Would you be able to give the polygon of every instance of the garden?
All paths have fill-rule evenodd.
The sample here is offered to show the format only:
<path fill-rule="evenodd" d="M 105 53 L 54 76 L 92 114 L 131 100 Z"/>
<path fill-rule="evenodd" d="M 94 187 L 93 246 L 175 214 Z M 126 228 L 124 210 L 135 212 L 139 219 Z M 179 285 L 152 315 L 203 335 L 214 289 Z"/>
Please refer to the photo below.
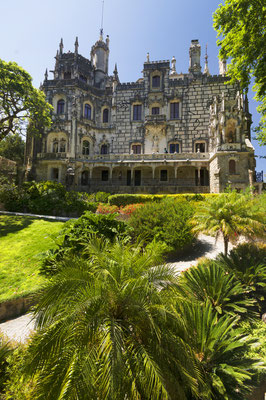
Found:
<path fill-rule="evenodd" d="M 0 359 L 0 392 L 2 400 L 55 399 L 146 399 L 171 400 L 248 399 L 253 390 L 265 380 L 266 344 L 266 326 L 261 317 L 266 311 L 266 268 L 265 217 L 266 205 L 265 194 L 255 197 L 249 192 L 241 193 L 230 191 L 217 195 L 111 195 L 101 192 L 92 195 L 67 191 L 60 185 L 49 182 L 31 182 L 18 187 L 1 186 L 0 201 L 9 210 L 31 213 L 76 216 L 64 223 L 40 218 L 1 215 L 0 219 L 1 251 L 0 272 L 4 288 L 1 293 L 1 301 L 31 293 L 35 300 L 33 311 L 37 330 L 24 345 L 10 342 L 1 336 Z M 199 232 L 222 237 L 225 250 L 214 259 L 201 258 L 196 265 L 180 274 L 169 261 L 189 253 Z M 234 244 L 234 248 L 229 251 L 228 243 Z M 239 244 L 239 237 L 246 239 Z"/>

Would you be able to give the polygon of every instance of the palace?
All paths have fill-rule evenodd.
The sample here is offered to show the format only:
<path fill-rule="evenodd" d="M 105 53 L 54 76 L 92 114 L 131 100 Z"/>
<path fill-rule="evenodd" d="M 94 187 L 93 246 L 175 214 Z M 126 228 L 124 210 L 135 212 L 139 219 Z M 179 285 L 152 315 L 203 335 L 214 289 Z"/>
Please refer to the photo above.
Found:
<path fill-rule="evenodd" d="M 211 76 L 208 66 L 208 58 L 206 53 L 204 72 L 201 66 L 201 47 L 198 40 L 192 40 L 189 50 L 189 67 L 187 73 L 177 73 L 176 68 L 176 60 L 173 56 L 172 61 L 150 61 L 148 53 L 144 64 L 142 77 L 133 83 L 120 83 L 116 65 L 112 75 L 108 75 L 109 37 L 104 40 L 101 32 L 99 40 L 93 45 L 89 60 L 78 53 L 79 44 L 76 38 L 74 52 L 64 52 L 62 39 L 55 58 L 54 79 L 48 79 L 47 69 L 42 87 L 49 103 L 53 105 L 52 126 L 41 133 L 41 137 L 27 137 L 26 172 L 28 179 L 45 180 L 55 180 L 64 184 L 73 189 L 91 192 L 102 190 L 114 193 L 138 193 L 221 192 L 229 185 L 234 188 L 241 189 L 253 184 L 255 166 L 254 149 L 250 141 L 251 116 L 248 109 L 248 99 L 244 98 L 237 84 L 224 84 L 229 79 L 225 76 L 226 68 L 225 62 L 219 62 L 220 75 Z"/>

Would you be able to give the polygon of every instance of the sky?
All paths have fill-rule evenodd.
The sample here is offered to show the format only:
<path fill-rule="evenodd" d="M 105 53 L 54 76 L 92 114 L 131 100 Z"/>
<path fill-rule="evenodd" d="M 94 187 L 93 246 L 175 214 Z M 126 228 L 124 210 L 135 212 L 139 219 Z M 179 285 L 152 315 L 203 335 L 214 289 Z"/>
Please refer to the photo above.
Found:
<path fill-rule="evenodd" d="M 117 63 L 120 82 L 133 82 L 142 76 L 143 64 L 149 51 L 151 61 L 160 60 L 168 60 L 175 56 L 177 72 L 188 72 L 189 56 L 189 47 L 192 39 L 199 39 L 201 46 L 201 62 L 203 69 L 206 43 L 208 47 L 209 67 L 211 74 L 218 74 L 218 48 L 216 44 L 216 33 L 213 28 L 212 16 L 222 0 L 104 0 L 103 25 L 104 35 L 109 35 L 110 39 L 109 74 L 112 74 L 115 63 Z M 56 52 L 62 37 L 64 42 L 64 51 L 74 51 L 74 43 L 77 35 L 79 39 L 79 53 L 90 59 L 91 46 L 98 40 L 102 17 L 102 0 L 63 0 L 59 1 L 51 0 L 40 1 L 36 0 L 0 0 L 0 13 L 1 17 L 0 32 L 1 41 L 0 48 L 0 57 L 6 61 L 15 61 L 32 75 L 34 86 L 38 87 L 43 80 L 45 69 L 53 70 Z M 250 89 L 249 98 L 254 127 L 259 122 L 259 116 L 256 110 L 257 104 L 252 99 L 254 94 Z M 257 141 L 252 140 L 257 156 L 266 155 L 266 147 L 258 145 Z M 266 160 L 258 157 L 256 170 L 266 172 Z M 53 79 L 51 72 L 48 78 Z"/>

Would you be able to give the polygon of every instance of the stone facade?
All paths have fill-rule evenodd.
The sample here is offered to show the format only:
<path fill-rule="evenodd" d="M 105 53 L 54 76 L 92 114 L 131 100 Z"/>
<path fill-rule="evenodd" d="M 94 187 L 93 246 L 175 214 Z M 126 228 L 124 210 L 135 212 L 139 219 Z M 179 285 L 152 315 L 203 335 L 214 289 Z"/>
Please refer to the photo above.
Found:
<path fill-rule="evenodd" d="M 252 185 L 255 165 L 254 150 L 250 142 L 250 131 L 251 117 L 248 110 L 248 100 L 244 99 L 237 85 L 225 84 L 228 79 L 225 75 L 225 63 L 220 63 L 220 76 L 210 76 L 206 54 L 204 72 L 201 71 L 201 47 L 197 40 L 192 40 L 189 52 L 189 71 L 185 74 L 176 72 L 176 61 L 174 57 L 171 61 L 149 61 L 149 53 L 143 69 L 143 76 L 134 83 L 120 83 L 116 65 L 113 75 L 108 75 L 109 37 L 104 40 L 102 35 L 92 48 L 90 61 L 78 53 L 78 40 L 76 39 L 74 52 L 63 53 L 63 40 L 57 53 L 53 80 L 49 80 L 47 70 L 42 87 L 48 100 L 54 107 L 51 128 L 42 132 L 41 138 L 27 137 L 26 170 L 29 177 L 39 180 L 56 180 L 72 188 L 87 191 L 103 190 L 113 192 L 148 192 L 152 193 L 161 192 L 221 192 L 228 184 L 238 189 Z"/>

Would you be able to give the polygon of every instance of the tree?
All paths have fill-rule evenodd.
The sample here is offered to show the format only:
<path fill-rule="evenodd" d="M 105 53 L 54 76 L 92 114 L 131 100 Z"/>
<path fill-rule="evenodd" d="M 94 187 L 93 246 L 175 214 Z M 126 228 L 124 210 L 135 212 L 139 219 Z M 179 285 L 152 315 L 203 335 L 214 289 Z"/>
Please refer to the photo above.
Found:
<path fill-rule="evenodd" d="M 232 78 L 231 81 L 239 81 L 243 89 L 247 91 L 252 76 L 255 80 L 254 90 L 257 92 L 255 98 L 262 104 L 257 108 L 262 117 L 259 125 L 256 129 L 258 138 L 262 144 L 266 144 L 266 22 L 266 9 L 264 0 L 226 0 L 224 5 L 220 5 L 214 14 L 214 27 L 220 37 L 218 44 L 220 48 L 219 58 L 224 59 L 231 58 L 231 62 L 228 66 L 228 75 Z"/>
<path fill-rule="evenodd" d="M 17 133 L 13 134 L 10 134 L 5 137 L 1 142 L 0 140 L 0 156 L 1 156 L 10 160 L 16 161 L 19 164 L 23 164 L 24 159 L 25 143 L 21 136 Z"/>
<path fill-rule="evenodd" d="M 258 206 L 256 200 L 252 199 L 250 194 L 240 194 L 233 190 L 232 192 L 224 193 L 213 199 L 208 199 L 199 206 L 193 220 L 195 225 L 193 230 L 196 232 L 202 232 L 207 234 L 216 235 L 216 240 L 220 234 L 224 241 L 224 253 L 227 254 L 228 250 L 228 242 L 235 243 L 240 235 L 249 238 L 259 237 L 265 235 L 265 211 Z"/>
<path fill-rule="evenodd" d="M 171 266 L 154 266 L 162 264 L 155 244 L 144 251 L 140 247 L 126 246 L 118 242 L 110 246 L 98 239 L 91 241 L 88 247 L 89 261 L 73 257 L 65 262 L 64 267 L 50 280 L 42 294 L 35 311 L 39 331 L 30 344 L 27 362 L 29 373 L 38 374 L 37 399 L 91 399 L 112 400 L 137 399 L 150 400 L 185 399 L 187 390 L 198 396 L 197 383 L 199 377 L 191 359 L 189 346 L 185 341 L 185 335 L 181 318 L 174 313 L 167 300 L 173 296 L 166 290 L 177 278 Z M 169 396 L 172 391 L 176 396 Z"/>
<path fill-rule="evenodd" d="M 37 89 L 32 86 L 32 79 L 26 71 L 13 62 L 8 63 L 0 59 L 0 141 L 6 137 L 9 133 L 21 133 L 25 131 L 27 122 L 28 123 L 32 134 L 38 134 L 41 128 L 50 125 L 51 121 L 50 114 L 52 107 L 45 100 L 45 96 L 43 92 Z"/>

